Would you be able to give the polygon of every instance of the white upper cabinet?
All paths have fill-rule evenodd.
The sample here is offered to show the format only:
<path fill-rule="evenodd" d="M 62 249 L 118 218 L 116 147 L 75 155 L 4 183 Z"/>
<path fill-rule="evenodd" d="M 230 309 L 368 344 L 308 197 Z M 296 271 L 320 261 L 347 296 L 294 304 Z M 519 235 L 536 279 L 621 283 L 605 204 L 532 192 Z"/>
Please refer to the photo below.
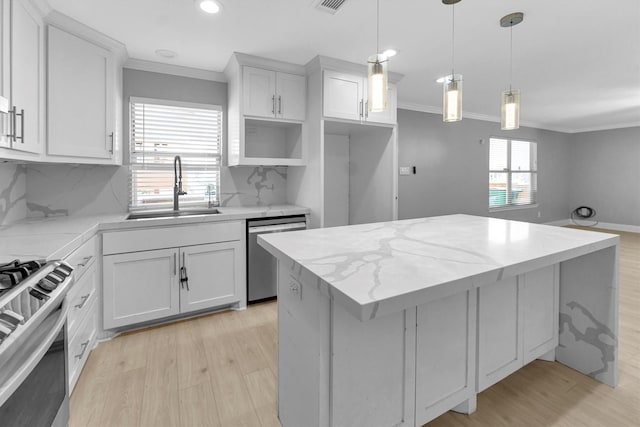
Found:
<path fill-rule="evenodd" d="M 276 113 L 276 73 L 272 71 L 251 67 L 244 66 L 243 69 L 243 100 L 244 114 L 249 116 L 266 117 L 275 117 Z"/>
<path fill-rule="evenodd" d="M 304 139 L 305 133 L 307 80 L 305 67 L 239 53 L 234 53 L 225 70 L 228 81 L 228 138 L 227 161 L 229 166 L 251 165 L 276 166 L 297 166 L 306 164 Z"/>
<path fill-rule="evenodd" d="M 306 80 L 305 76 L 267 70 L 248 66 L 243 66 L 243 107 L 244 115 L 267 118 L 274 118 L 303 121 L 305 117 L 306 101 Z"/>
<path fill-rule="evenodd" d="M 395 84 L 388 83 L 388 102 L 387 109 L 383 112 L 372 113 L 368 111 L 367 77 L 362 75 L 340 72 L 332 70 L 324 70 L 323 87 L 323 117 L 374 123 L 393 124 L 397 123 L 397 92 Z"/>
<path fill-rule="evenodd" d="M 43 23 L 39 12 L 26 0 L 0 0 L 2 17 L 2 52 L 1 56 L 2 88 L 0 94 L 9 100 L 9 114 L 3 114 L 2 135 L 0 147 L 9 148 L 18 152 L 5 151 L 0 152 L 0 157 L 15 159 L 35 159 L 23 153 L 41 153 L 43 144 L 43 36 Z"/>
<path fill-rule="evenodd" d="M 116 126 L 116 99 L 118 98 L 116 80 L 117 69 L 114 64 L 114 56 L 112 52 L 87 40 L 53 26 L 48 27 L 48 62 L 47 66 L 48 114 L 47 156 L 60 156 L 77 159 L 88 159 L 90 163 L 118 163 L 116 152 L 119 132 Z"/>
<path fill-rule="evenodd" d="M 289 120 L 293 120 L 304 121 L 306 117 L 306 78 L 303 76 L 279 72 L 276 74 L 277 106 L 276 117 Z"/>
<path fill-rule="evenodd" d="M 378 123 L 393 124 L 397 123 L 397 89 L 395 84 L 389 82 L 388 87 L 388 101 L 386 110 L 382 112 L 369 112 L 365 109 L 365 118 L 367 122 Z M 365 88 L 367 87 L 365 78 Z"/>
<path fill-rule="evenodd" d="M 325 117 L 339 118 L 351 120 L 360 120 L 362 116 L 362 106 L 364 95 L 364 88 L 366 83 L 361 76 L 356 76 L 329 70 L 324 71 L 324 94 L 323 113 Z"/>

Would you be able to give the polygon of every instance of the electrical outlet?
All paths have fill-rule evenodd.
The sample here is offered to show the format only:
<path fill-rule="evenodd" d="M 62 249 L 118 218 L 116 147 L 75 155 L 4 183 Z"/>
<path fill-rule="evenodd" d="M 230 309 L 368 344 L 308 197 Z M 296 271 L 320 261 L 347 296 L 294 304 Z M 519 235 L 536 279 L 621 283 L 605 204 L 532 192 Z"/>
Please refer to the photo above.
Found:
<path fill-rule="evenodd" d="M 399 174 L 402 176 L 406 176 L 411 175 L 411 167 L 407 166 L 408 167 L 400 167 L 399 170 Z"/>
<path fill-rule="evenodd" d="M 301 300 L 302 298 L 302 289 L 301 284 L 294 280 L 290 280 L 289 285 L 289 290 L 291 294 L 295 296 L 299 299 Z"/>
<path fill-rule="evenodd" d="M 541 218 L 541 213 L 539 210 L 537 213 L 537 217 L 540 218 Z"/>

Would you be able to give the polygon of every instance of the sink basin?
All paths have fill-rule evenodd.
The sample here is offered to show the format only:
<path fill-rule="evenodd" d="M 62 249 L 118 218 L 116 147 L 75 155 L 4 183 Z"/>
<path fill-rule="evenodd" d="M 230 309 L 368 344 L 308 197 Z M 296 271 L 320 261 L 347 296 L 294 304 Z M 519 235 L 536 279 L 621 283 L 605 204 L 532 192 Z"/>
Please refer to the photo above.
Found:
<path fill-rule="evenodd" d="M 218 214 L 221 212 L 217 209 L 185 209 L 177 211 L 170 210 L 137 212 L 129 214 L 127 220 L 167 218 L 171 218 L 178 217 L 200 215 Z"/>

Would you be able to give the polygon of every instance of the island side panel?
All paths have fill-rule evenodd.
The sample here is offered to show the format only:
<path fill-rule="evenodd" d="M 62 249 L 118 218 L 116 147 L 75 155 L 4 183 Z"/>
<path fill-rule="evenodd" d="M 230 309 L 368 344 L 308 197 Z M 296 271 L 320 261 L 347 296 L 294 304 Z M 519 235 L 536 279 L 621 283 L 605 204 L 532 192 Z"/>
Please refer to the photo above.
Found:
<path fill-rule="evenodd" d="M 415 400 L 415 365 L 416 307 L 361 322 L 338 303 L 332 302 L 332 314 L 331 403 L 331 425 L 336 427 L 349 426 L 414 426 Z"/>
<path fill-rule="evenodd" d="M 618 245 L 616 245 L 563 262 L 560 268 L 560 328 L 559 343 L 556 353 L 556 360 L 613 387 L 617 386 L 618 332 Z"/>
<path fill-rule="evenodd" d="M 289 260 L 279 259 L 278 264 L 278 370 L 277 374 L 278 388 L 278 415 L 283 427 L 329 427 L 329 355 L 330 314 L 329 299 L 318 292 L 315 279 L 304 276 L 298 265 Z"/>
<path fill-rule="evenodd" d="M 476 377 L 476 305 L 477 292 L 473 289 L 432 301 L 417 307 L 416 374 L 416 424 L 421 425 L 430 421 L 451 409 L 469 413 L 475 411 Z M 470 400 L 465 410 L 455 407 Z"/>

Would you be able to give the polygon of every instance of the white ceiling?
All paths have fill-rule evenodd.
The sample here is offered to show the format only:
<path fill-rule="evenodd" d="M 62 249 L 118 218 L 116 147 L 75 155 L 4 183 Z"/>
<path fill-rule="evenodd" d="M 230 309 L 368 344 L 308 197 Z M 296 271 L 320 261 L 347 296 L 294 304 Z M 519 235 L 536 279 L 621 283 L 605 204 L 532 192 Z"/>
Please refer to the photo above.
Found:
<path fill-rule="evenodd" d="M 464 116 L 496 120 L 500 110 L 500 92 L 508 87 L 509 31 L 498 25 L 500 17 L 515 11 L 525 12 L 524 22 L 513 29 L 514 49 L 514 87 L 522 91 L 521 121 L 523 125 L 572 132 L 640 125 L 640 2 L 636 0 L 464 0 L 456 5 L 456 72 L 464 75 Z M 319 54 L 362 63 L 375 51 L 375 0 L 349 0 L 335 16 L 313 9 L 313 0 L 223 0 L 223 13 L 214 16 L 201 13 L 190 0 L 48 0 L 53 8 L 125 44 L 132 58 L 221 72 L 234 51 L 300 64 L 304 64 Z M 399 85 L 399 106 L 433 112 L 441 112 L 441 86 L 434 81 L 451 70 L 451 6 L 446 6 L 439 0 L 381 0 L 381 48 L 394 47 L 400 53 L 390 61 L 390 70 L 406 75 Z M 158 49 L 169 49 L 178 53 L 174 59 L 164 59 L 153 53 Z"/>

